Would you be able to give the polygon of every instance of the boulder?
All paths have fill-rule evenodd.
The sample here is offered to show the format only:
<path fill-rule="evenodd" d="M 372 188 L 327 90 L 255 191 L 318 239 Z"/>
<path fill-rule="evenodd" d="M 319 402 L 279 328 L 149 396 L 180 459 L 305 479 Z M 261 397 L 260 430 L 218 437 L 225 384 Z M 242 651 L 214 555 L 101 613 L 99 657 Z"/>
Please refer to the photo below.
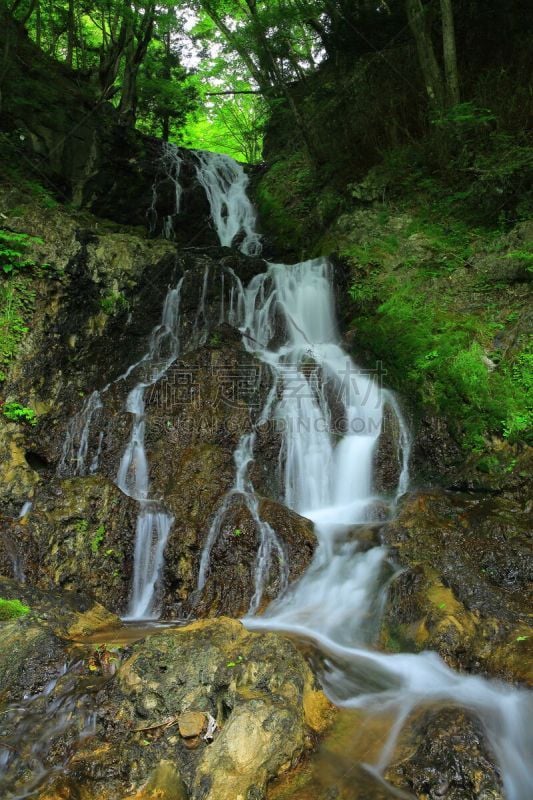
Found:
<path fill-rule="evenodd" d="M 404 733 L 402 744 L 403 755 L 388 768 L 386 777 L 393 785 L 418 797 L 426 797 L 431 800 L 505 800 L 499 771 L 495 764 L 495 760 L 477 721 L 465 712 L 452 708 L 420 713 Z"/>
<path fill-rule="evenodd" d="M 452 666 L 485 671 L 512 680 L 528 680 L 527 653 L 532 640 L 530 611 L 527 605 L 527 588 L 531 580 L 529 505 L 527 498 L 519 500 L 511 496 L 491 496 L 428 490 L 407 494 L 400 506 L 398 518 L 381 528 L 381 536 L 404 569 L 392 583 L 384 620 L 383 643 L 393 649 L 435 649 Z"/>
<path fill-rule="evenodd" d="M 239 622 L 222 617 L 215 620 L 199 621 L 180 629 L 166 629 L 132 646 L 113 679 L 100 691 L 95 734 L 77 754 L 70 775 L 61 780 L 61 797 L 71 797 L 73 786 L 88 800 L 109 800 L 127 796 L 145 800 L 154 797 L 224 800 L 249 797 L 264 798 L 268 780 L 292 767 L 313 744 L 315 731 L 327 726 L 332 711 L 327 701 L 318 704 L 315 697 L 322 696 L 303 657 L 288 640 L 275 634 L 249 634 Z M 212 741 L 206 739 L 199 724 L 210 715 L 218 722 Z M 196 747 L 187 746 L 195 738 Z M 161 796 L 154 791 L 161 787 Z M 53 796 L 45 793 L 40 798 Z"/>

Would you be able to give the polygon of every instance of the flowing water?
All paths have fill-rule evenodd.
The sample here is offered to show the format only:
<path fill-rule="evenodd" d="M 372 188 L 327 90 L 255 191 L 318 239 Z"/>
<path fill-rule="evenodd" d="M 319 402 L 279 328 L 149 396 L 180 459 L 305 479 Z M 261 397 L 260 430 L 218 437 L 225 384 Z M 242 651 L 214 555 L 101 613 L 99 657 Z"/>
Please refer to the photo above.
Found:
<path fill-rule="evenodd" d="M 221 245 L 231 247 L 240 239 L 239 250 L 248 255 L 259 255 L 261 251 L 261 240 L 256 230 L 256 213 L 246 194 L 249 179 L 243 167 L 226 155 L 200 151 L 195 154 L 198 162 L 197 169 L 198 182 L 205 190 L 210 206 L 212 220 L 218 235 Z"/>
<path fill-rule="evenodd" d="M 95 682 L 81 677 L 84 671 L 83 663 L 79 662 L 71 665 L 64 665 L 56 677 L 49 681 L 40 693 L 26 696 L 18 702 L 4 708 L 0 721 L 0 796 L 6 800 L 21 800 L 35 796 L 39 788 L 48 783 L 53 776 L 64 773 L 72 757 L 84 740 L 95 733 L 94 698 L 99 687 Z"/>
<path fill-rule="evenodd" d="M 164 550 L 173 520 L 172 516 L 149 499 L 149 468 L 145 446 L 145 394 L 147 389 L 155 384 L 165 373 L 178 356 L 180 347 L 180 310 L 181 290 L 185 276 L 183 276 L 176 287 L 169 291 L 165 300 L 161 321 L 152 332 L 147 356 L 143 359 L 147 376 L 133 388 L 127 398 L 126 409 L 133 417 L 130 437 L 120 462 L 116 482 L 121 490 L 138 501 L 139 509 L 136 526 L 133 583 L 127 619 L 150 619 L 159 617 L 156 606 L 158 579 L 163 566 Z"/>
<path fill-rule="evenodd" d="M 286 505 L 314 522 L 318 545 L 312 564 L 300 580 L 279 597 L 261 617 L 251 616 L 258 606 L 265 574 L 263 551 L 268 551 L 267 560 L 278 544 L 273 531 L 260 530 L 261 543 L 256 572 L 256 592 L 246 624 L 251 630 L 275 630 L 293 634 L 314 643 L 326 658 L 322 680 L 329 697 L 339 706 L 389 715 L 392 720 L 387 741 L 369 768 L 381 780 L 405 721 L 416 707 L 446 702 L 463 706 L 478 716 L 499 763 L 508 800 L 528 800 L 533 794 L 533 777 L 529 760 L 533 738 L 528 723 L 531 695 L 497 682 L 454 672 L 434 653 L 385 655 L 370 648 L 378 628 L 391 572 L 386 548 L 378 546 L 368 549 L 358 546 L 357 526 L 372 520 L 383 503 L 373 492 L 373 462 L 382 427 L 385 402 L 396 416 L 399 430 L 400 469 L 396 498 L 407 490 L 410 436 L 394 395 L 380 386 L 379 377 L 359 371 L 339 343 L 330 270 L 325 258 L 293 265 L 271 264 L 244 289 L 240 288 L 237 306 L 244 346 L 271 369 L 273 387 L 258 424 L 274 418 L 284 431 L 280 463 Z M 243 436 L 235 453 L 236 479 L 229 496 L 238 492 L 251 504 L 254 491 L 246 472 L 253 458 L 254 433 Z M 225 184 L 232 173 L 224 167 L 215 181 L 218 162 L 214 156 L 207 170 L 213 218 L 224 243 L 229 243 L 225 227 L 219 226 L 217 212 L 231 192 Z M 199 588 L 204 585 L 209 568 L 209 555 L 229 501 L 226 497 L 208 535 L 201 562 Z M 279 327 L 285 330 L 285 339 L 279 344 Z"/>
<path fill-rule="evenodd" d="M 395 500 L 408 489 L 410 436 L 395 396 L 380 385 L 380 375 L 359 370 L 341 346 L 335 313 L 330 265 L 324 258 L 293 265 L 271 264 L 245 288 L 233 273 L 227 306 L 222 292 L 220 318 L 240 328 L 244 347 L 269 369 L 273 385 L 256 425 L 275 424 L 283 433 L 279 464 L 285 505 L 313 521 L 318 544 L 312 564 L 296 583 L 289 587 L 283 548 L 272 527 L 260 519 L 256 494 L 248 473 L 254 458 L 256 431 L 243 435 L 235 452 L 235 482 L 215 515 L 201 557 L 198 586 L 200 592 L 209 576 L 211 552 L 234 496 L 243 499 L 255 521 L 260 540 L 255 569 L 255 592 L 245 624 L 251 629 L 287 632 L 315 645 L 323 655 L 322 682 L 330 698 L 339 706 L 384 715 L 392 719 L 387 741 L 368 769 L 381 779 L 402 728 L 413 709 L 442 702 L 464 706 L 478 716 L 499 763 L 508 800 L 528 800 L 533 794 L 533 780 L 528 758 L 532 742 L 526 719 L 531 695 L 497 682 L 454 672 L 434 653 L 384 654 L 372 649 L 393 570 L 386 548 L 360 545 L 357 532 L 388 511 L 393 514 Z M 164 546 L 173 520 L 149 499 L 149 472 L 144 445 L 144 394 L 177 357 L 179 345 L 179 286 L 168 294 L 161 323 L 153 332 L 145 364 L 153 376 L 138 383 L 128 397 L 127 409 L 133 416 L 132 432 L 119 468 L 117 484 L 139 502 L 133 587 L 129 615 L 133 618 L 156 616 L 157 579 L 164 557 Z M 213 222 L 223 246 L 238 245 L 244 254 L 259 254 L 261 243 L 255 228 L 255 212 L 246 195 L 247 177 L 242 168 L 226 156 L 197 152 L 197 176 L 209 199 Z M 394 497 L 380 498 L 374 491 L 373 466 L 384 419 L 384 405 L 396 416 L 399 433 L 399 481 Z M 253 616 L 260 606 L 265 581 L 273 558 L 278 558 L 284 591 L 262 617 Z M 84 419 L 78 422 L 77 468 L 86 469 L 85 426 L 99 410 L 99 395 L 88 399 Z M 198 343 L 205 328 L 205 295 L 210 276 L 206 268 L 195 328 Z"/>
<path fill-rule="evenodd" d="M 180 179 L 183 161 L 179 148 L 171 142 L 162 142 L 161 155 L 157 164 L 156 174 L 152 188 L 152 201 L 147 214 L 150 232 L 155 233 L 158 221 L 157 204 L 160 192 L 160 187 L 162 182 L 170 183 L 173 187 L 174 199 L 174 209 L 173 213 L 165 215 L 162 221 L 161 232 L 165 239 L 174 239 L 174 223 L 181 210 L 182 188 Z"/>

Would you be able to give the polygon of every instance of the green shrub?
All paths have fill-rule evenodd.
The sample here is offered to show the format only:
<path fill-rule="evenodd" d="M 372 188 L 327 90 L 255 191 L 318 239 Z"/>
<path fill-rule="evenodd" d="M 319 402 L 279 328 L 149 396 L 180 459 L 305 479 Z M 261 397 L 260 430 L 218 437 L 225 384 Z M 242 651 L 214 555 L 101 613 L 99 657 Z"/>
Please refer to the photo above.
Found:
<path fill-rule="evenodd" d="M 24 406 L 17 402 L 11 402 L 3 405 L 2 410 L 3 415 L 10 421 L 19 422 L 25 422 L 31 425 L 37 425 L 37 417 L 36 412 L 32 409 Z"/>
<path fill-rule="evenodd" d="M 122 293 L 113 291 L 109 293 L 100 300 L 100 308 L 105 314 L 110 316 L 116 314 L 121 311 L 126 310 L 129 306 L 128 302 Z"/>
<path fill-rule="evenodd" d="M 435 299 L 427 295 L 416 283 L 416 278 L 408 279 L 404 276 L 380 281 L 379 288 L 357 283 L 350 291 L 352 298 L 360 301 L 363 295 L 380 291 L 385 298 L 378 307 L 359 304 L 360 312 L 354 322 L 361 340 L 371 343 L 372 353 L 386 364 L 390 382 L 418 405 L 430 405 L 449 420 L 466 450 L 483 450 L 486 436 L 494 433 L 514 441 L 529 441 L 533 419 L 531 399 L 533 384 L 533 356 L 529 342 L 509 361 L 500 362 L 495 368 L 489 369 L 481 342 L 491 341 L 500 326 L 474 314 L 454 313 L 443 298 Z"/>
<path fill-rule="evenodd" d="M 40 239 L 21 233 L 0 229 L 0 381 L 5 380 L 7 369 L 15 356 L 20 342 L 29 331 L 28 320 L 33 310 L 36 294 L 32 284 L 32 277 L 39 275 L 46 265 L 39 266 L 26 252 L 30 244 L 41 243 Z"/>
<path fill-rule="evenodd" d="M 9 274 L 16 270 L 35 266 L 35 261 L 31 258 L 27 257 L 26 250 L 29 244 L 34 243 L 42 243 L 42 240 L 23 233 L 19 233 L 3 229 L 0 229 L 0 267 L 5 274 Z"/>

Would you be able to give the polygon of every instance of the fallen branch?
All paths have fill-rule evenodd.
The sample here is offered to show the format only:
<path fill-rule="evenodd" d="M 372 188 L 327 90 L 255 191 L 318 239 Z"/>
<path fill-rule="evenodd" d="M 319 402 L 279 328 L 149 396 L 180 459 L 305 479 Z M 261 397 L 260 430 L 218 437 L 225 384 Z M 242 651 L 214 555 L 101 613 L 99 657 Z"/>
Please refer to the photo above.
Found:
<path fill-rule="evenodd" d="M 167 719 L 167 720 L 162 722 L 146 726 L 133 729 L 134 732 L 141 732 L 159 729 L 164 728 L 168 728 L 176 724 L 178 720 L 178 716 L 176 716 Z"/>

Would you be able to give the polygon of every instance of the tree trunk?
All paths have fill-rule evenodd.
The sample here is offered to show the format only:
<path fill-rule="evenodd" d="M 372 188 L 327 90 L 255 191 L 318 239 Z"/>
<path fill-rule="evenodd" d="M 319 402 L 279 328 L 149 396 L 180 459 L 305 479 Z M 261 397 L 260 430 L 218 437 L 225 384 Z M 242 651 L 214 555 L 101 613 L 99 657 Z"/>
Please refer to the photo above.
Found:
<path fill-rule="evenodd" d="M 164 40 L 165 48 L 165 60 L 163 68 L 163 77 L 167 80 L 171 80 L 171 46 L 170 21 L 171 9 L 169 8 L 167 13 L 168 19 L 168 28 L 165 34 Z M 161 119 L 162 131 L 162 140 L 168 143 L 170 134 L 170 114 L 169 110 L 165 108 L 162 113 Z"/>
<path fill-rule="evenodd" d="M 457 61 L 455 36 L 452 0 L 440 0 L 442 23 L 443 49 L 444 65 L 446 88 L 446 100 L 448 106 L 456 105 L 460 102 L 459 79 Z"/>
<path fill-rule="evenodd" d="M 229 43 L 237 52 L 242 59 L 249 72 L 263 92 L 268 91 L 268 84 L 247 50 L 242 47 L 229 27 L 225 23 L 214 7 L 208 2 L 201 2 L 204 10 L 214 23 Z"/>
<path fill-rule="evenodd" d="M 128 32 L 125 50 L 125 59 L 124 72 L 119 111 L 123 123 L 130 126 L 135 124 L 137 104 L 137 79 L 139 70 L 145 56 L 152 37 L 155 18 L 155 3 L 146 6 L 145 13 L 136 31 L 133 20 L 128 23 Z"/>
<path fill-rule="evenodd" d="M 441 71 L 436 58 L 432 40 L 427 10 L 420 0 L 406 0 L 406 9 L 408 21 L 415 40 L 421 70 L 430 104 L 433 110 L 440 111 L 444 108 L 444 86 Z"/>
<path fill-rule="evenodd" d="M 72 68 L 73 64 L 73 60 L 75 36 L 75 21 L 74 0 L 68 0 L 67 30 L 67 49 L 65 63 L 66 61 L 67 66 Z"/>
<path fill-rule="evenodd" d="M 40 0 L 37 1 L 36 8 L 36 43 L 39 48 L 41 48 L 42 38 L 42 24 L 41 9 Z"/>

